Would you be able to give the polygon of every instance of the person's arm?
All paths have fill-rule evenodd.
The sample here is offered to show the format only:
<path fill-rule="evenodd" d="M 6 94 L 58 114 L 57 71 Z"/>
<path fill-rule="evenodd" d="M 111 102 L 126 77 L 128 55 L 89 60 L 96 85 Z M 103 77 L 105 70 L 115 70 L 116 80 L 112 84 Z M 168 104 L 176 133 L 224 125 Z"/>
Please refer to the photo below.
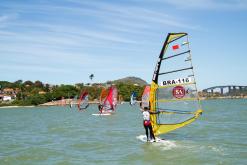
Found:
<path fill-rule="evenodd" d="M 150 109 L 149 112 L 151 114 L 159 114 L 160 112 L 161 111 L 154 112 L 150 112 Z"/>

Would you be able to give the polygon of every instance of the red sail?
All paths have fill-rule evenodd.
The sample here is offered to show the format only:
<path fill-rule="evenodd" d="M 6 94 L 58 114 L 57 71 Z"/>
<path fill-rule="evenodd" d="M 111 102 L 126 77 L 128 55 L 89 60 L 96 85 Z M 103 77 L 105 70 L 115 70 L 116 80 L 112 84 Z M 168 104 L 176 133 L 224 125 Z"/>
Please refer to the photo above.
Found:
<path fill-rule="evenodd" d="M 147 107 L 149 107 L 149 102 L 150 90 L 150 86 L 146 86 L 143 92 L 142 97 L 142 107 L 141 105 L 142 108 Z"/>
<path fill-rule="evenodd" d="M 115 86 L 111 86 L 109 90 L 108 94 L 105 100 L 104 101 L 103 107 L 103 111 L 115 111 L 117 104 L 117 95 L 118 97 L 117 88 Z"/>

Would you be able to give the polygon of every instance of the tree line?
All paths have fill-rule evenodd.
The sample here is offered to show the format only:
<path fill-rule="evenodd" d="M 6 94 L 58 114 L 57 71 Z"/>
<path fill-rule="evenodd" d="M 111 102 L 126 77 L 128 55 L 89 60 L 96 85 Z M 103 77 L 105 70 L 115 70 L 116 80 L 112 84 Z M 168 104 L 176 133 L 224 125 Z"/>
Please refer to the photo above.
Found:
<path fill-rule="evenodd" d="M 85 90 L 89 93 L 89 100 L 91 101 L 98 100 L 103 87 L 109 86 L 111 85 L 107 83 L 97 84 L 98 83 L 87 85 L 89 84 L 80 83 L 73 85 L 64 85 L 66 84 L 58 85 L 52 85 L 44 83 L 38 80 L 33 82 L 29 80 L 24 82 L 20 80 L 13 82 L 4 81 L 0 81 L 0 89 L 2 93 L 4 89 L 9 88 L 13 89 L 15 91 L 11 94 L 16 97 L 12 102 L 7 104 L 15 105 L 37 105 L 52 101 L 61 100 L 62 98 L 66 99 L 70 99 L 78 97 L 79 98 L 81 92 Z M 129 101 L 131 93 L 135 91 L 137 95 L 137 99 L 140 100 L 143 91 L 145 86 L 138 86 L 133 84 L 129 82 L 123 83 L 125 82 L 121 82 L 114 84 L 118 90 L 118 95 L 122 97 L 122 101 Z M 2 106 L 6 104 L 2 102 Z"/>

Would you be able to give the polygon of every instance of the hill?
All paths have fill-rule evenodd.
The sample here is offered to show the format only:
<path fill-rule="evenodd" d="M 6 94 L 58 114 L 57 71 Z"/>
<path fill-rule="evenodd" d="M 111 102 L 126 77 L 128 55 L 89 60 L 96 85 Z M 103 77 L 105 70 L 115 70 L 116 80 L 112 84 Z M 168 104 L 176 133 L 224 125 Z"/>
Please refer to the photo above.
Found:
<path fill-rule="evenodd" d="M 112 81 L 109 83 L 125 83 L 138 84 L 139 86 L 143 86 L 148 84 L 146 81 L 140 78 L 136 77 L 128 77 L 124 78 Z"/>

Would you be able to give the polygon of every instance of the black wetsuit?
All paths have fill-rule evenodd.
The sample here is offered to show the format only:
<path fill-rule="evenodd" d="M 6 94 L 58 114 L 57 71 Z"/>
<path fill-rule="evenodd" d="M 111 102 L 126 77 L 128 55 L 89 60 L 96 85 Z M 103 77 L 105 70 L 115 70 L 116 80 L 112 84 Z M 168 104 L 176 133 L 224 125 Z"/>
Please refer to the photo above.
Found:
<path fill-rule="evenodd" d="M 144 126 L 146 133 L 147 140 L 149 140 L 148 135 L 150 135 L 150 140 L 153 140 L 151 139 L 155 140 L 155 138 L 152 128 L 151 122 L 147 125 L 144 124 L 145 122 L 144 120 L 143 122 L 143 126 Z M 148 132 L 149 129 L 149 134 Z"/>

